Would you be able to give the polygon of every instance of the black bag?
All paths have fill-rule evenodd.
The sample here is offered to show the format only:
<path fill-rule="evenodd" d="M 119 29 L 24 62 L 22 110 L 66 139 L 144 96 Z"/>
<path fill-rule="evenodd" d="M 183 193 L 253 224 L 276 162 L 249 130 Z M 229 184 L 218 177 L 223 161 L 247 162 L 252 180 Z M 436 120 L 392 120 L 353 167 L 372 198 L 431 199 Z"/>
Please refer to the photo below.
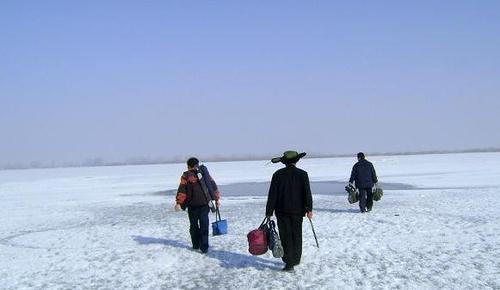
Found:
<path fill-rule="evenodd" d="M 348 193 L 348 202 L 351 204 L 355 203 L 359 201 L 359 191 L 351 184 L 349 184 L 349 185 L 345 187 L 345 189 Z"/>
<path fill-rule="evenodd" d="M 209 193 L 209 190 L 206 184 L 207 184 L 206 181 L 201 172 L 199 172 L 198 171 L 197 176 L 199 182 L 208 204 L 211 212 L 214 213 L 216 212 L 216 207 L 212 198 Z"/>
<path fill-rule="evenodd" d="M 213 183 L 212 185 L 213 180 L 209 172 L 207 167 L 205 165 L 201 164 L 198 168 L 199 173 L 201 173 L 201 176 L 199 176 L 200 181 L 204 184 L 207 191 L 209 195 L 212 200 L 215 200 L 215 194 L 216 188 L 215 190 Z"/>
<path fill-rule="evenodd" d="M 273 220 L 269 219 L 266 228 L 268 232 L 268 246 L 270 251 L 271 249 L 274 258 L 281 258 L 284 256 L 284 252 L 278 232 L 277 233 L 275 223 Z"/>

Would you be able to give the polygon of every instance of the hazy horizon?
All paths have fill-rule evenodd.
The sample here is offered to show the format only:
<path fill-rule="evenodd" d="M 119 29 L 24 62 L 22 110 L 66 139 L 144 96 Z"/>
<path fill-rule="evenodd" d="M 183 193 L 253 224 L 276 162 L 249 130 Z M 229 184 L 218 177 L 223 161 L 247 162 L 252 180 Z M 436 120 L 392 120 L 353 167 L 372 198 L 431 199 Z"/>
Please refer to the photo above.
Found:
<path fill-rule="evenodd" d="M 193 157 L 199 158 L 201 162 L 221 162 L 246 161 L 269 160 L 274 157 L 279 157 L 283 153 L 276 153 L 274 154 L 252 155 L 217 155 L 211 156 L 201 155 L 192 155 L 168 157 L 165 156 L 153 157 L 138 156 L 120 160 L 107 160 L 99 157 L 89 158 L 82 160 L 69 161 L 65 162 L 49 161 L 33 161 L 25 163 L 12 163 L 0 165 L 0 170 L 21 169 L 80 167 L 111 166 L 134 165 L 172 164 L 185 163 L 188 158 Z M 475 148 L 451 150 L 437 150 L 415 151 L 385 152 L 365 152 L 368 159 L 377 156 L 399 156 L 445 154 L 480 153 L 495 153 L 500 152 L 500 148 L 496 147 L 491 147 L 487 148 Z M 355 162 L 357 152 L 343 153 L 327 153 L 309 152 L 305 158 L 337 158 L 352 157 Z"/>
<path fill-rule="evenodd" d="M 118 162 L 135 158 L 182 158 L 186 156 L 274 156 L 288 149 L 325 154 L 347 154 L 357 152 L 398 152 L 438 150 L 463 150 L 477 148 L 500 147 L 500 14 L 500 1 L 422 1 L 414 4 L 391 1 L 356 3 L 321 1 L 306 3 L 220 1 L 216 2 L 154 1 L 143 3 L 131 1 L 95 1 L 75 2 L 53 1 L 4 1 L 0 6 L 0 167 L 8 164 L 53 163 L 62 164 L 100 158 L 108 162 Z"/>

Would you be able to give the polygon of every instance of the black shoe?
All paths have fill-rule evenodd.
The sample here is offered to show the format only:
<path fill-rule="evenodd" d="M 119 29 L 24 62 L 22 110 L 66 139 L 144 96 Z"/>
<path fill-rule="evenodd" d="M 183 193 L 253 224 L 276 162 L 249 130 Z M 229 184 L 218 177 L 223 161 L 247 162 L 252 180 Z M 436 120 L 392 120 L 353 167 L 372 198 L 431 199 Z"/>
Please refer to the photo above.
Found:
<path fill-rule="evenodd" d="M 369 207 L 367 208 L 367 212 L 369 212 L 373 209 L 370 207 Z"/>
<path fill-rule="evenodd" d="M 294 270 L 294 266 L 290 265 L 286 265 L 282 270 L 282 271 L 287 272 L 293 272 Z"/>
<path fill-rule="evenodd" d="M 203 249 L 202 248 L 201 253 L 206 254 L 208 251 L 208 249 Z"/>

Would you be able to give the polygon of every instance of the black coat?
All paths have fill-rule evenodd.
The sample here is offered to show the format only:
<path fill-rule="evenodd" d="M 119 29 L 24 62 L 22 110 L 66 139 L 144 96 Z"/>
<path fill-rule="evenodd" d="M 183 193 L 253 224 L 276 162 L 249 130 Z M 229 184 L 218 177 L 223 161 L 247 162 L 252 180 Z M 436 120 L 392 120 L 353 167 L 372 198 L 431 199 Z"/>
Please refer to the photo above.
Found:
<path fill-rule="evenodd" d="M 306 171 L 297 168 L 293 165 L 288 165 L 288 166 L 277 171 L 273 175 L 269 191 L 266 209 L 266 216 L 272 216 L 273 212 L 292 215 L 303 215 L 307 212 L 312 210 L 313 206 L 312 197 L 308 175 Z"/>
<path fill-rule="evenodd" d="M 372 163 L 364 159 L 362 159 L 353 166 L 349 182 L 352 183 L 354 180 L 356 188 L 370 188 L 374 186 L 374 184 L 378 182 L 377 176 L 374 167 Z"/>

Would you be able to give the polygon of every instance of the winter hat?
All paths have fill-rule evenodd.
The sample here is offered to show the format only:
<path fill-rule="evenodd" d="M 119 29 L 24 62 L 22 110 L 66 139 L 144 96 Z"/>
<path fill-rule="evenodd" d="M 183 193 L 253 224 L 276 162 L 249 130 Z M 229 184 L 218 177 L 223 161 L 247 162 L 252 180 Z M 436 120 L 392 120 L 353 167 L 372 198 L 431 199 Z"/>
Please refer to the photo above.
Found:
<path fill-rule="evenodd" d="M 272 158 L 271 161 L 272 163 L 276 163 L 281 162 L 284 164 L 290 164 L 295 163 L 307 154 L 305 152 L 299 153 L 296 151 L 286 151 L 282 154 L 284 155 L 281 157 Z"/>

